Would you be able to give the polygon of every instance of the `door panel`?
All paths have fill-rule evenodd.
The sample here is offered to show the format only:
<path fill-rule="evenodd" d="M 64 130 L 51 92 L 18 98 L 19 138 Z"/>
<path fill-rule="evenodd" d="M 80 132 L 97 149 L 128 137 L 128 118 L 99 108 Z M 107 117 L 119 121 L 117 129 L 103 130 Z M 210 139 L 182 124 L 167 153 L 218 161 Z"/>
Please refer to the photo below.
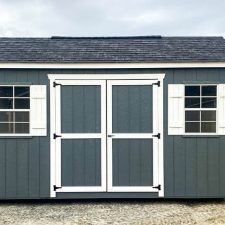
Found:
<path fill-rule="evenodd" d="M 63 141 L 62 139 L 61 154 L 62 161 L 61 172 L 62 176 L 61 181 L 62 186 L 101 186 L 101 139 L 64 139 Z"/>
<path fill-rule="evenodd" d="M 147 133 L 152 132 L 152 86 L 142 85 L 121 85 L 119 86 L 115 84 L 112 88 L 112 133 Z"/>
<path fill-rule="evenodd" d="M 62 86 L 61 89 L 61 128 L 63 133 L 101 133 L 101 86 L 96 86 L 92 85 L 88 86 L 82 85 L 76 86 Z"/>
<path fill-rule="evenodd" d="M 113 186 L 153 186 L 153 145 L 152 140 L 148 139 L 113 139 L 112 142 L 113 178 Z"/>
<path fill-rule="evenodd" d="M 56 132 L 57 136 L 56 141 L 56 178 L 57 192 L 91 192 L 106 191 L 106 107 L 106 81 L 96 80 L 80 81 L 73 81 L 69 82 L 62 80 L 57 82 L 62 85 L 56 86 Z"/>
<path fill-rule="evenodd" d="M 157 115 L 158 111 L 157 94 L 157 89 L 156 85 L 153 86 L 154 81 L 148 80 L 115 80 L 111 81 L 107 81 L 107 126 L 108 132 L 107 136 L 108 170 L 108 191 L 115 192 L 149 192 L 158 191 L 153 186 L 158 185 L 158 139 L 154 136 L 159 133 L 158 128 Z"/>

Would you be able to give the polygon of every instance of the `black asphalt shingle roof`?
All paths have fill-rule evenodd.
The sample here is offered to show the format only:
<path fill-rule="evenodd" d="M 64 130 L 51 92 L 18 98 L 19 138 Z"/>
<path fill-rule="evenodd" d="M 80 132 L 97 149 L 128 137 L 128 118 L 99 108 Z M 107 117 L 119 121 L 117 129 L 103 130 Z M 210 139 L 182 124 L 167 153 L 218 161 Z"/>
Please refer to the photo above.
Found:
<path fill-rule="evenodd" d="M 143 63 L 152 62 L 225 62 L 225 39 L 222 37 L 172 37 L 150 36 L 139 36 L 134 37 L 63 37 L 41 38 L 0 38 L 0 63 L 7 63 L 11 62 L 18 63 L 93 63 L 120 63 L 124 62 L 128 63 L 143 62 Z"/>

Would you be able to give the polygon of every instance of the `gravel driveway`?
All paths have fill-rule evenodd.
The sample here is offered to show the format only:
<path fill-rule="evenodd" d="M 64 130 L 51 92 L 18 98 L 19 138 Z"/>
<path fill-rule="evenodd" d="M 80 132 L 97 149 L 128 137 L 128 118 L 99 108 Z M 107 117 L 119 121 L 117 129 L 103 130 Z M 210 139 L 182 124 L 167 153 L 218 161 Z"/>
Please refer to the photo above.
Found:
<path fill-rule="evenodd" d="M 0 224 L 38 224 L 43 225 L 52 224 L 56 225 L 61 224 L 83 224 L 87 225 L 116 224 L 139 224 L 148 225 L 152 224 L 156 225 L 161 224 L 171 224 L 175 225 L 188 224 L 225 224 L 225 201 L 164 201 L 160 200 L 138 201 L 126 201 L 116 200 L 111 202 L 103 201 L 85 201 L 37 202 L 0 202 Z"/>

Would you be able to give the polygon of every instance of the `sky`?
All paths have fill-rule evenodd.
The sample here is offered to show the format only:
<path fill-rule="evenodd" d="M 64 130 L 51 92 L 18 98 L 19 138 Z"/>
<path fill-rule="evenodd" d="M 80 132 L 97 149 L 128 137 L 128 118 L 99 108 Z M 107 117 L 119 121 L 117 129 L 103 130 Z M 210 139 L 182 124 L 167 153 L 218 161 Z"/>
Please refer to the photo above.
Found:
<path fill-rule="evenodd" d="M 225 36 L 225 0 L 0 0 L 0 36 L 11 37 L 39 37 L 62 36 L 115 36 L 152 35 L 175 36 Z"/>

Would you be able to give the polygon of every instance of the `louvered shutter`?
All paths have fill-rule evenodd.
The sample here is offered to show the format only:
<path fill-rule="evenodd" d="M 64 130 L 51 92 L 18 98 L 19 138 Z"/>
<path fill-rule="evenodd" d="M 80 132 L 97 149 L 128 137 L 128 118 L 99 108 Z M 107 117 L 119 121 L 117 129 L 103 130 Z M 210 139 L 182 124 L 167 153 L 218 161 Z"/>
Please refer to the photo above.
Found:
<path fill-rule="evenodd" d="M 182 84 L 169 84 L 168 87 L 168 134 L 171 135 L 180 135 L 184 134 L 184 122 L 185 124 L 184 117 L 184 85 Z"/>
<path fill-rule="evenodd" d="M 46 136 L 47 134 L 47 123 L 46 98 L 46 85 L 31 85 L 30 88 L 30 123 L 31 135 L 36 136 Z"/>

